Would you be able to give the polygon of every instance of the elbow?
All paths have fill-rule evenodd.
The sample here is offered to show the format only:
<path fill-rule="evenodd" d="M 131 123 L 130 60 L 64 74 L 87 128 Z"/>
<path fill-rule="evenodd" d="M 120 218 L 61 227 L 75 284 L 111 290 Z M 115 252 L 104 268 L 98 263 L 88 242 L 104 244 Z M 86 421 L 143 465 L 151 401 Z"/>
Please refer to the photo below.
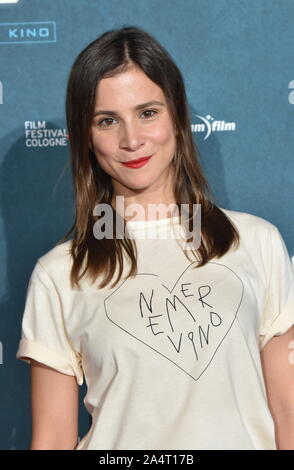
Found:
<path fill-rule="evenodd" d="M 284 409 L 274 412 L 272 410 L 273 421 L 274 419 L 276 445 L 278 450 L 294 450 L 294 408 Z"/>

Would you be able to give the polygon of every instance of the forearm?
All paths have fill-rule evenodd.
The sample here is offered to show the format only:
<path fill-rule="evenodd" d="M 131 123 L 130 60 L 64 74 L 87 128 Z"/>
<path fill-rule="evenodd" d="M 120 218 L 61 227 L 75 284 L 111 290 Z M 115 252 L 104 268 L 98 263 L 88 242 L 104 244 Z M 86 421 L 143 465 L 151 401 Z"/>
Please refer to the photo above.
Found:
<path fill-rule="evenodd" d="M 73 446 L 72 441 L 63 441 L 57 440 L 59 441 L 43 440 L 32 440 L 31 443 L 29 451 L 30 450 L 75 450 L 76 447 L 78 443 L 76 442 Z"/>
<path fill-rule="evenodd" d="M 285 413 L 277 415 L 279 416 L 273 414 L 273 417 L 275 425 L 275 434 L 277 449 L 280 450 L 294 450 L 294 410 Z"/>

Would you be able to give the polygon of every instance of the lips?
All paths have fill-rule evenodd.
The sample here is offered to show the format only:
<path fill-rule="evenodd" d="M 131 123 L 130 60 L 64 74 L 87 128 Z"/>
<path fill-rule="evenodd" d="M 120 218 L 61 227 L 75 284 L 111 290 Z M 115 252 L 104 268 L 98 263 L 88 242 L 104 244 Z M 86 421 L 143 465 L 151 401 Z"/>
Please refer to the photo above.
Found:
<path fill-rule="evenodd" d="M 129 167 L 137 168 L 142 166 L 149 161 L 149 159 L 153 156 L 151 155 L 152 156 L 143 157 L 139 159 L 128 161 L 130 162 L 122 162 L 123 165 Z"/>

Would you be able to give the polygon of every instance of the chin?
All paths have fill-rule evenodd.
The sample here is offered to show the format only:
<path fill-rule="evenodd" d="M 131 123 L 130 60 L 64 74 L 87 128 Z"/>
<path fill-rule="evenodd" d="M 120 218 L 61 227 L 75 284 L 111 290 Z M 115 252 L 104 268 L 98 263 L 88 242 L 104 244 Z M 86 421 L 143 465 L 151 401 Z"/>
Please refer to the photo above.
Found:
<path fill-rule="evenodd" d="M 145 178 L 134 175 L 135 176 L 131 179 L 127 181 L 121 181 L 121 184 L 127 187 L 132 190 L 142 190 L 147 189 L 155 183 L 156 179 L 152 178 L 152 180 L 149 178 Z"/>
<path fill-rule="evenodd" d="M 145 190 L 149 190 L 147 189 L 152 185 L 150 184 L 144 184 L 146 185 L 142 184 L 134 184 L 132 185 L 126 185 L 126 186 L 129 190 L 141 192 Z"/>

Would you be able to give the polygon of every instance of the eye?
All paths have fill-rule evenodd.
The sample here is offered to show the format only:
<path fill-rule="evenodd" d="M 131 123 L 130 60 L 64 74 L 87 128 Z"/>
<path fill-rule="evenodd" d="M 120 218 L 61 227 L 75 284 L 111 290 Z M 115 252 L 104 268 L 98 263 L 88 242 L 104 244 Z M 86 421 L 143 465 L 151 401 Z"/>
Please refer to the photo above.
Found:
<path fill-rule="evenodd" d="M 153 117 L 156 113 L 157 115 L 157 111 L 155 110 L 150 109 L 143 111 L 142 115 L 144 115 L 146 119 Z"/>
<path fill-rule="evenodd" d="M 101 127 L 110 127 L 113 123 L 116 120 L 110 117 L 109 118 L 105 118 L 98 122 L 98 125 Z"/>

